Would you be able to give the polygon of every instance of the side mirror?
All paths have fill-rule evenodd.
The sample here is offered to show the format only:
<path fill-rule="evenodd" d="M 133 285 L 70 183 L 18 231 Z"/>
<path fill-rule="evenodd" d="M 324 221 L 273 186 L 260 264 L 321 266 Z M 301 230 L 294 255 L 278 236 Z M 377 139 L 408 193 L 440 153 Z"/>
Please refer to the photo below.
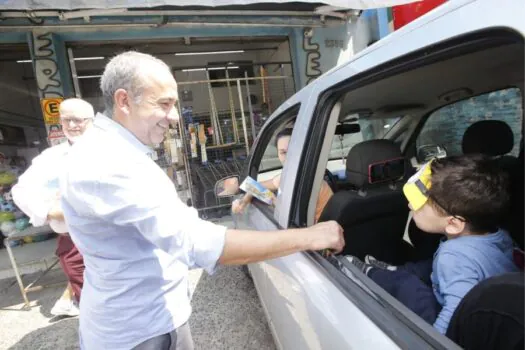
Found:
<path fill-rule="evenodd" d="M 425 145 L 417 147 L 416 157 L 419 163 L 424 163 L 429 161 L 434 158 L 443 158 L 447 156 L 447 152 L 445 148 L 443 146 L 437 145 Z"/>
<path fill-rule="evenodd" d="M 231 197 L 236 195 L 239 191 L 239 176 L 231 176 L 222 179 L 218 181 L 215 185 L 215 195 L 219 198 Z"/>

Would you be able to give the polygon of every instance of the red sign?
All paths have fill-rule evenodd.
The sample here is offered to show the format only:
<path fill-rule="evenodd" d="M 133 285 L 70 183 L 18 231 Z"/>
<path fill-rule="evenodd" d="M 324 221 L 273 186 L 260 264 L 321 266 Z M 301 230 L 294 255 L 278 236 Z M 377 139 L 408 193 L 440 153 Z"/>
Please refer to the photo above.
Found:
<path fill-rule="evenodd" d="M 401 5 L 392 7 L 392 14 L 393 20 L 394 30 L 398 29 L 409 23 L 442 4 L 446 2 L 446 0 L 424 0 L 418 2 Z"/>

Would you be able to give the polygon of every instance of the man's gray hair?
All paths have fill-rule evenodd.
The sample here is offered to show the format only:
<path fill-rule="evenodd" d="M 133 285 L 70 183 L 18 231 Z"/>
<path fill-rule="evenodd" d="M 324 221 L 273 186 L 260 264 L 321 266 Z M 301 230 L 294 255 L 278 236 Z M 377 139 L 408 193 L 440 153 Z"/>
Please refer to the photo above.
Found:
<path fill-rule="evenodd" d="M 113 117 L 114 101 L 114 94 L 119 89 L 123 89 L 127 91 L 137 104 L 140 100 L 141 96 L 148 80 L 146 73 L 152 69 L 157 70 L 167 69 L 168 74 L 171 74 L 170 69 L 163 61 L 150 55 L 133 51 L 129 51 L 120 54 L 112 58 L 106 66 L 100 82 L 105 108 L 105 115 L 109 117 Z"/>

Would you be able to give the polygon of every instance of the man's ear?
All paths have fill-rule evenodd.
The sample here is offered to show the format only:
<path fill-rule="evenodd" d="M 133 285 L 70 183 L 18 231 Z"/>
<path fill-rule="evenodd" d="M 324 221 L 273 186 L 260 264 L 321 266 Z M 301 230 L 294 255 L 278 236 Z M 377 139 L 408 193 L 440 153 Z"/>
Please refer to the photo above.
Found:
<path fill-rule="evenodd" d="M 446 233 L 449 235 L 457 235 L 463 232 L 466 224 L 465 221 L 460 218 L 454 216 L 451 216 L 447 217 L 447 224 L 445 228 Z"/>
<path fill-rule="evenodd" d="M 114 94 L 115 106 L 115 108 L 121 111 L 127 115 L 129 115 L 130 111 L 130 98 L 126 90 L 122 89 L 117 89 Z"/>

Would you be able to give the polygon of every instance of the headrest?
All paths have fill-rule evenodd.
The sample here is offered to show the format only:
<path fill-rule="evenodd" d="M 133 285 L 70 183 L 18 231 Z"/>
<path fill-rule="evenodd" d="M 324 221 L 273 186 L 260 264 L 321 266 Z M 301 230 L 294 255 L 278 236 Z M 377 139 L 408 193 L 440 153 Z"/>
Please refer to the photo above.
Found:
<path fill-rule="evenodd" d="M 382 182 L 395 181 L 402 177 L 404 173 L 404 161 L 400 149 L 393 141 L 384 139 L 379 139 L 362 142 L 352 147 L 349 152 L 346 165 L 347 179 L 349 183 L 359 188 L 363 188 L 376 182 Z M 375 180 L 378 176 L 380 181 Z"/>
<path fill-rule="evenodd" d="M 502 121 L 494 120 L 484 120 L 472 124 L 465 132 L 462 142 L 462 146 L 463 154 L 469 154 L 478 153 L 490 156 L 497 156 L 504 155 L 512 151 L 514 144 L 514 136 L 512 131 L 508 124 Z"/>

